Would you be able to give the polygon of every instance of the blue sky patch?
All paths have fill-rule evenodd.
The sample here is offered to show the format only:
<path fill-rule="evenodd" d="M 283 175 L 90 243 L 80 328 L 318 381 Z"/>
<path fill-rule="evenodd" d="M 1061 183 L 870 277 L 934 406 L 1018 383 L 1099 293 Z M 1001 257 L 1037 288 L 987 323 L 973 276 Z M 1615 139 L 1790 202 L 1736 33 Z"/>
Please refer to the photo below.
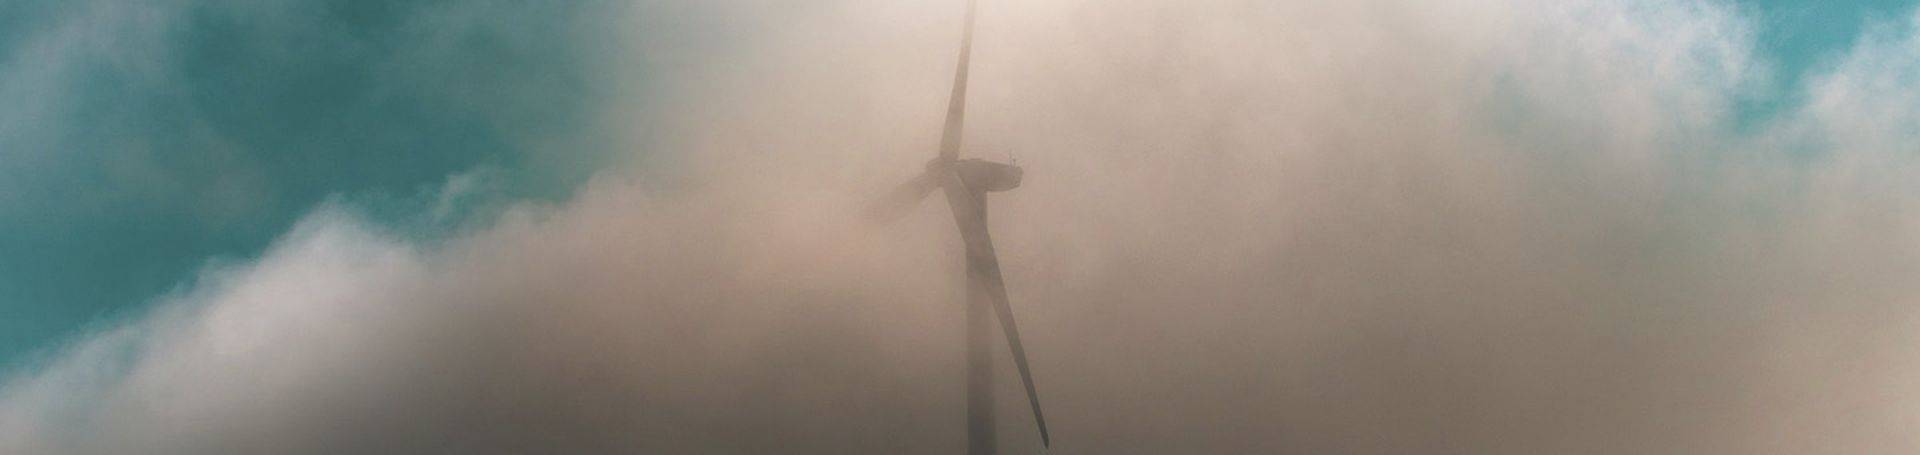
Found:
<path fill-rule="evenodd" d="M 446 218 L 485 214 L 493 199 L 562 199 L 613 152 L 592 126 L 611 86 L 591 65 L 609 59 L 607 42 L 617 39 L 612 3 L 387 1 L 262 2 L 216 1 L 139 2 L 50 0 L 0 3 L 0 92 L 11 101 L 0 113 L 0 365 L 13 367 L 29 352 L 46 348 L 100 319 L 134 310 L 188 281 L 209 261 L 252 258 L 322 200 L 342 195 L 410 232 L 459 225 Z M 428 197 L 464 177 L 471 189 L 452 202 Z"/>

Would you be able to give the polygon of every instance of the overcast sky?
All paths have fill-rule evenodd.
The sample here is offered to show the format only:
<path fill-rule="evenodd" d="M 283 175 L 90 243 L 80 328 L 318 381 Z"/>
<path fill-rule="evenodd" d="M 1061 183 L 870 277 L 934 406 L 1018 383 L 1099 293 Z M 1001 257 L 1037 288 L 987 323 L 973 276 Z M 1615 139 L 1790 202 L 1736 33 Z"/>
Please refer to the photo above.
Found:
<path fill-rule="evenodd" d="M 949 0 L 457 2 L 0 0 L 0 156 L 0 453 L 669 452 L 914 452 L 960 446 L 956 236 L 938 198 L 894 225 L 862 224 L 858 207 L 918 170 L 937 142 L 963 5 Z M 1027 186 L 994 196 L 992 222 L 1057 446 L 1061 453 L 1913 453 L 1920 410 L 1920 311 L 1920 156 L 1920 40 L 1912 1 L 1318 1 L 982 0 L 966 155 L 1020 159 Z M 1035 444 L 1009 371 L 1002 371 L 1003 445 L 1021 451 Z"/>

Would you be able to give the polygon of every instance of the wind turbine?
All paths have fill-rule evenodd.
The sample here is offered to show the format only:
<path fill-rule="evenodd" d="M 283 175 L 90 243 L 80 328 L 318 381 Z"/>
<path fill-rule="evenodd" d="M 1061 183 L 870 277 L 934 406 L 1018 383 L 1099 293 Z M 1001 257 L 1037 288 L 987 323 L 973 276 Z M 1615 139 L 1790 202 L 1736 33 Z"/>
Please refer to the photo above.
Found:
<path fill-rule="evenodd" d="M 967 312 L 967 418 L 969 455 L 983 455 L 996 453 L 992 389 L 992 363 L 989 312 L 997 315 L 1027 395 L 1044 446 L 1050 446 L 1050 440 L 1024 350 L 1010 305 L 986 221 L 986 193 L 1011 190 L 1020 184 L 1023 173 L 1017 166 L 978 159 L 959 159 L 976 0 L 969 0 L 958 63 L 938 155 L 927 164 L 924 172 L 891 192 L 871 209 L 871 215 L 882 220 L 899 218 L 937 188 L 944 192 L 965 245 Z"/>

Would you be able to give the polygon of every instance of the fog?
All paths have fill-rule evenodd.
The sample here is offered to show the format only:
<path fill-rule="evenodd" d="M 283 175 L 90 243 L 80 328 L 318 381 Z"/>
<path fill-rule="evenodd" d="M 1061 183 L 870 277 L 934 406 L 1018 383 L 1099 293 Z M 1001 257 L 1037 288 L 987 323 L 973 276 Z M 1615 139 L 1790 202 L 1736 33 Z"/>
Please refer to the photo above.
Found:
<path fill-rule="evenodd" d="M 1911 357 L 1920 292 L 1920 188 L 1913 183 L 1920 47 L 1907 24 L 1881 26 L 1799 88 L 1807 101 L 1757 125 L 1741 125 L 1739 106 L 1773 84 L 1754 51 L 1752 14 L 1722 3 L 1685 1 L 1006 1 L 982 0 L 964 156 L 1018 160 L 1026 185 L 991 197 L 991 226 L 1053 436 L 1052 453 L 1908 453 L 1920 449 L 1920 363 Z M 635 58 L 665 64 L 668 74 L 632 83 L 673 94 L 602 114 L 608 129 L 630 132 L 631 165 L 605 170 L 564 204 L 518 204 L 492 222 L 435 243 L 390 234 L 342 201 L 321 206 L 254 263 L 213 267 L 148 313 L 95 331 L 0 390 L 0 452 L 34 453 L 958 453 L 964 447 L 959 238 L 938 196 L 894 224 L 870 224 L 860 210 L 934 156 L 960 27 L 960 2 L 847 0 L 800 5 L 742 0 L 632 9 L 635 24 L 662 24 L 675 14 L 718 16 L 718 38 L 672 27 L 631 30 Z M 1010 453 L 1040 452 L 1011 363 L 999 353 L 1000 447 Z M 695 53 L 671 43 L 714 38 Z"/>

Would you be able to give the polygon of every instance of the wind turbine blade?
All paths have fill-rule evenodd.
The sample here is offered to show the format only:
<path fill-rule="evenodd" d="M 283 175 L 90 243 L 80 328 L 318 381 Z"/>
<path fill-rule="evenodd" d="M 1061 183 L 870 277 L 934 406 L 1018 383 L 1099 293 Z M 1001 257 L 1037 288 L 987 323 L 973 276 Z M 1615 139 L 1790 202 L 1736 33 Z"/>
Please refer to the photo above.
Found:
<path fill-rule="evenodd" d="M 990 246 L 986 250 L 989 256 L 982 266 L 982 274 L 985 278 L 983 285 L 989 292 L 1023 384 L 1044 446 L 1050 447 L 1050 436 L 1046 425 L 1029 365 L 999 269 Z"/>
<path fill-rule="evenodd" d="M 1011 308 L 986 222 L 984 200 L 979 193 L 968 188 L 957 172 L 949 171 L 941 173 L 942 186 L 952 208 L 966 247 L 969 284 L 984 290 L 999 320 L 1024 387 L 1044 446 L 1050 447 L 1050 439 L 1025 352 Z"/>
<path fill-rule="evenodd" d="M 886 196 L 872 204 L 868 209 L 867 214 L 870 220 L 877 222 L 889 222 L 899 218 L 907 213 L 938 186 L 934 178 L 927 174 L 922 174 L 890 191 Z"/>
<path fill-rule="evenodd" d="M 965 27 L 963 31 L 962 44 L 955 75 L 939 153 L 939 159 L 948 161 L 957 160 L 963 128 L 969 70 L 970 54 L 973 32 L 976 0 L 969 0 L 965 17 Z"/>

